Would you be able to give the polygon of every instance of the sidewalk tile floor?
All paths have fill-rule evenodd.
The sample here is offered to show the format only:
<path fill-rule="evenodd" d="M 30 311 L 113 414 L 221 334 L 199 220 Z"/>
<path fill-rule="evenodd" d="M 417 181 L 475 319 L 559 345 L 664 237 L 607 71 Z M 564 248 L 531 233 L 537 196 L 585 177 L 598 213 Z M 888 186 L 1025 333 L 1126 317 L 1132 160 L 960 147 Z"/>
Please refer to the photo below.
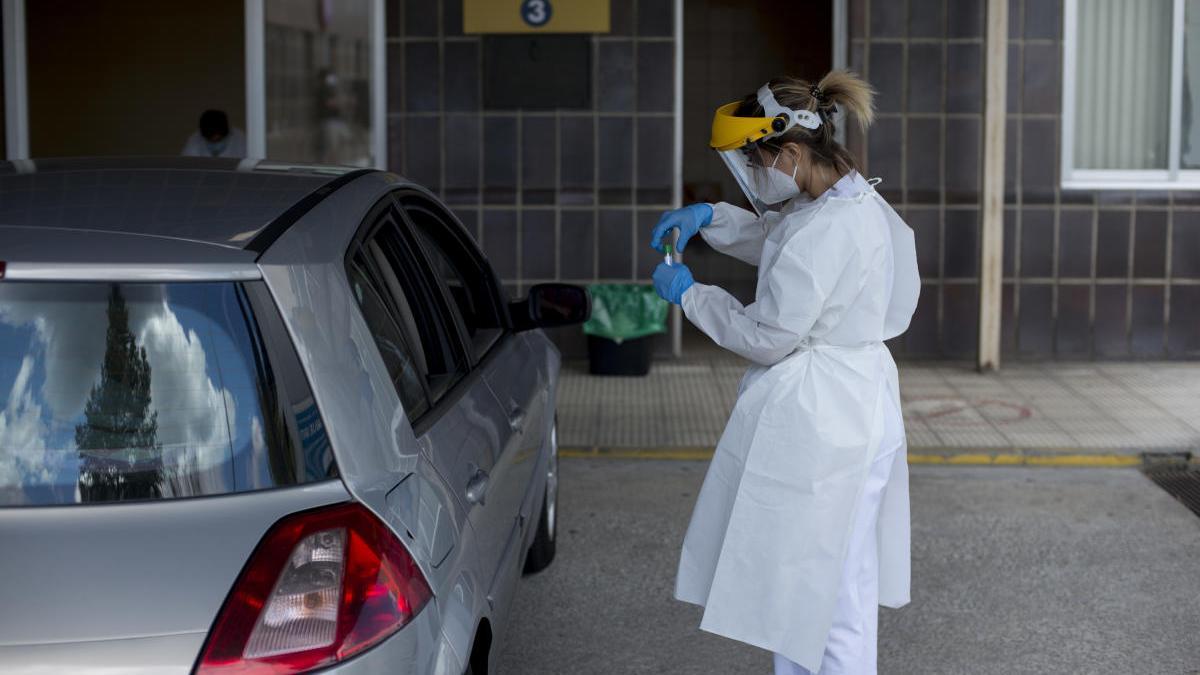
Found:
<path fill-rule="evenodd" d="M 910 449 L 1059 452 L 1099 451 L 1119 453 L 1200 451 L 1200 363 L 1180 362 L 1098 363 L 1030 363 L 1006 365 L 997 373 L 978 374 L 968 364 L 936 363 L 904 363 L 900 365 L 901 393 Z M 559 394 L 560 443 L 566 448 L 710 448 L 716 445 L 734 403 L 745 364 L 729 357 L 656 362 L 647 377 L 598 377 L 587 375 L 585 363 L 564 364 Z"/>

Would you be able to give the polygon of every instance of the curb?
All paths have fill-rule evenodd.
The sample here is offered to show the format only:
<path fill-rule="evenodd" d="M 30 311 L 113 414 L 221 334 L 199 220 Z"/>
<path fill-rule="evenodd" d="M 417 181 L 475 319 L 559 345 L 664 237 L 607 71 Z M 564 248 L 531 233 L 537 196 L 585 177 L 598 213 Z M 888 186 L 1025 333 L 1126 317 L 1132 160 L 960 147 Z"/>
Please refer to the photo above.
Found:
<path fill-rule="evenodd" d="M 1197 460 L 1187 451 L 1165 455 L 1161 453 L 1094 451 L 1076 448 L 1046 449 L 965 449 L 915 447 L 908 450 L 909 465 L 1005 466 L 1121 468 L 1139 467 L 1164 461 L 1166 456 L 1185 463 Z M 559 450 L 560 457 L 567 458 L 663 460 L 688 461 L 708 461 L 713 457 L 714 447 L 670 447 L 662 448 L 610 447 L 564 447 Z"/>

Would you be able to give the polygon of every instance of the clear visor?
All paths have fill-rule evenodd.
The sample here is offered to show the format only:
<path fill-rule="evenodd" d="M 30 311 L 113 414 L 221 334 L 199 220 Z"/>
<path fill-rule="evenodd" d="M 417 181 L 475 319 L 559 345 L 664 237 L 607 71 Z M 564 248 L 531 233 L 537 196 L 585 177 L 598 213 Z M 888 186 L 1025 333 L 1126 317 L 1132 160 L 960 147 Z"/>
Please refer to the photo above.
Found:
<path fill-rule="evenodd" d="M 756 212 L 760 215 L 770 210 L 773 203 L 764 200 L 762 196 L 768 193 L 767 186 L 770 175 L 771 163 L 778 155 L 771 150 L 763 148 L 757 144 L 751 144 L 737 149 L 718 151 L 721 158 Z"/>

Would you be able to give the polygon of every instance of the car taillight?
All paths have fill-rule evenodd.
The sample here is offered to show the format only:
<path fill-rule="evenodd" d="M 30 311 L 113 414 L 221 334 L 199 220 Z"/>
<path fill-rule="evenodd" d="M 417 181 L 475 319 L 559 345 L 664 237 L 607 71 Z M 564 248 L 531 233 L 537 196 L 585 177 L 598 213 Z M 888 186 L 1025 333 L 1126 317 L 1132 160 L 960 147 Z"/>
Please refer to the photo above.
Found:
<path fill-rule="evenodd" d="M 426 605 L 432 594 L 426 580 L 406 550 L 384 524 L 361 504 L 350 503 L 299 513 L 281 520 L 269 531 L 251 557 L 216 620 L 196 670 L 197 674 L 236 673 L 294 673 L 332 665 L 376 644 L 408 623 Z"/>

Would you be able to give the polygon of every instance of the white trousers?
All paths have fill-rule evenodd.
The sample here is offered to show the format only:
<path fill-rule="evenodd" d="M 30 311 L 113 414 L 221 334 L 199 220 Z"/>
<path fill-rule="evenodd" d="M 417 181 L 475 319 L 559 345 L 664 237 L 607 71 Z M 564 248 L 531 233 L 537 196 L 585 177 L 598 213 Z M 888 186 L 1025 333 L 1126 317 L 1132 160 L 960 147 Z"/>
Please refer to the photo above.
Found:
<path fill-rule="evenodd" d="M 879 452 L 872 463 L 858 507 L 843 567 L 836 606 L 820 669 L 816 674 L 777 653 L 773 656 L 775 675 L 875 675 L 877 671 L 878 584 L 879 575 L 876 525 L 883 492 L 889 479 L 896 452 L 905 447 L 905 440 L 902 415 L 886 396 L 885 431 Z"/>

